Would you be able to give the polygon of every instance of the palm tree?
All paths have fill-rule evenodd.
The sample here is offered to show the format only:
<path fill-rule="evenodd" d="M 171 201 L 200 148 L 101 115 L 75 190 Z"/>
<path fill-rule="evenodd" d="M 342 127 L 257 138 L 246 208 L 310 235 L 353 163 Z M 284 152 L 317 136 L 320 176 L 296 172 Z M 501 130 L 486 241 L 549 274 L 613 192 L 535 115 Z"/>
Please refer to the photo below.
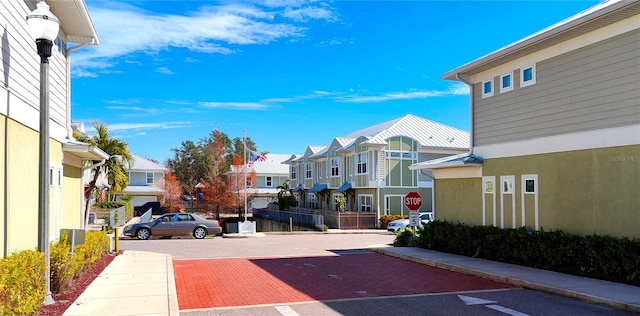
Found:
<path fill-rule="evenodd" d="M 289 210 L 291 206 L 295 206 L 295 198 L 292 196 L 291 191 L 289 185 L 289 180 L 285 180 L 282 184 L 277 187 L 278 191 L 279 190 L 277 194 L 279 209 L 283 211 L 287 211 Z"/>
<path fill-rule="evenodd" d="M 129 181 L 128 177 L 127 166 L 133 165 L 134 160 L 126 142 L 114 138 L 110 135 L 106 124 L 95 121 L 92 124 L 98 135 L 88 136 L 76 130 L 73 135 L 76 140 L 87 143 L 100 149 L 110 155 L 110 158 L 105 161 L 102 165 L 95 167 L 93 175 L 93 179 L 85 189 L 84 193 L 85 203 L 85 223 L 87 223 L 89 212 L 89 204 L 93 193 L 96 188 L 96 183 L 101 173 L 105 173 L 107 177 L 107 181 L 110 186 L 112 191 L 119 192 L 126 188 Z M 93 161 L 94 164 L 99 162 Z"/>

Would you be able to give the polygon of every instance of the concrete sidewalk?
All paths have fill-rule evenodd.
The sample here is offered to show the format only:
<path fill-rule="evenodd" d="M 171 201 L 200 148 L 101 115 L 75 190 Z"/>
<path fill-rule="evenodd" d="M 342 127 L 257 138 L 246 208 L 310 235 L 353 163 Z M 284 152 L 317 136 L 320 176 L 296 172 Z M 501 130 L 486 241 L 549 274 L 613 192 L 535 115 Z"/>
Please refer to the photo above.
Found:
<path fill-rule="evenodd" d="M 63 315 L 179 315 L 179 310 L 174 275 L 172 258 L 168 255 L 148 252 L 130 251 L 125 251 L 120 255 L 116 256 L 109 265 L 72 304 Z"/>
<path fill-rule="evenodd" d="M 576 298 L 625 310 L 640 313 L 640 287 L 555 272 L 475 258 L 412 247 L 382 247 L 370 249 L 376 252 L 440 268 L 448 270 L 476 276 L 520 287 L 543 291 L 569 297 Z"/>
<path fill-rule="evenodd" d="M 78 298 L 63 315 L 179 315 L 179 309 L 172 260 L 171 256 L 157 253 L 136 251 L 126 251 L 117 257 L 113 261 Z M 520 287 L 543 291 L 584 300 L 638 313 L 640 313 L 640 287 L 639 287 L 514 265 L 411 247 L 391 247 L 381 245 L 370 247 L 372 251 L 444 269 L 476 276 Z"/>

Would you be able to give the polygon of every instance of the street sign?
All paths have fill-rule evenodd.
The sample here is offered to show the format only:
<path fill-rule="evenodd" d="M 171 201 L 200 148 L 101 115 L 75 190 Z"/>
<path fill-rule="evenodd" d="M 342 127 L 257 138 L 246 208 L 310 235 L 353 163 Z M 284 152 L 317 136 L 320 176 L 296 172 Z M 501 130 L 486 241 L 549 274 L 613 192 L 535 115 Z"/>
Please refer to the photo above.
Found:
<path fill-rule="evenodd" d="M 412 211 L 410 212 L 409 213 L 409 219 L 410 221 L 409 226 L 414 227 L 415 227 L 419 226 L 420 222 L 420 217 L 419 212 Z"/>
<path fill-rule="evenodd" d="M 418 211 L 422 206 L 422 199 L 421 195 L 417 192 L 413 191 L 414 192 L 409 192 L 405 197 L 405 206 L 411 211 Z"/>

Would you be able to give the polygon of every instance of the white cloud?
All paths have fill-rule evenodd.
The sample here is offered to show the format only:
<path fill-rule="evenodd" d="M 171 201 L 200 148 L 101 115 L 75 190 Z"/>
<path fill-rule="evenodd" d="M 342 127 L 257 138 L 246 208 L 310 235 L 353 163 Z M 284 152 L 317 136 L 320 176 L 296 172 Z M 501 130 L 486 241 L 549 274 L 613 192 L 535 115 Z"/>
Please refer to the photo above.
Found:
<path fill-rule="evenodd" d="M 450 93 L 454 95 L 468 95 L 470 94 L 470 90 L 469 86 L 463 83 L 454 83 L 456 84 L 452 84 L 449 89 Z"/>
<path fill-rule="evenodd" d="M 117 64 L 119 58 L 125 59 L 135 53 L 145 53 L 152 54 L 171 47 L 188 49 L 192 51 L 205 53 L 232 54 L 238 50 L 233 45 L 250 45 L 267 44 L 278 39 L 302 37 L 306 28 L 298 22 L 314 19 L 335 20 L 334 13 L 330 8 L 321 3 L 296 3 L 304 6 L 292 11 L 291 6 L 266 6 L 262 7 L 245 3 L 204 6 L 197 11 L 182 15 L 170 14 L 160 14 L 149 12 L 125 3 L 99 1 L 91 3 L 90 10 L 92 19 L 100 38 L 100 46 L 92 46 L 79 51 L 74 55 L 73 70 L 75 76 L 97 76 L 100 69 L 110 68 Z M 280 5 L 292 5 L 290 1 L 281 1 Z M 276 21 L 275 16 L 282 16 L 286 18 Z"/>
<path fill-rule="evenodd" d="M 156 67 L 156 72 L 161 74 L 168 75 L 173 75 L 176 73 L 166 67 L 158 67 L 157 69 Z"/>
<path fill-rule="evenodd" d="M 237 110 L 266 110 L 270 106 L 264 103 L 252 102 L 200 102 L 199 104 L 202 106 L 212 108 L 217 108 Z"/>
<path fill-rule="evenodd" d="M 376 103 L 397 100 L 420 99 L 457 95 L 464 95 L 469 93 L 469 89 L 466 85 L 457 83 L 450 86 L 448 90 L 443 91 L 431 90 L 413 90 L 402 92 L 392 92 L 376 95 L 352 95 L 335 97 L 337 101 L 347 103 Z"/>
<path fill-rule="evenodd" d="M 117 123 L 108 125 L 109 130 L 114 131 L 128 131 L 133 130 L 138 131 L 152 129 L 166 129 L 181 128 L 190 126 L 193 124 L 190 122 L 160 122 L 156 123 Z"/>

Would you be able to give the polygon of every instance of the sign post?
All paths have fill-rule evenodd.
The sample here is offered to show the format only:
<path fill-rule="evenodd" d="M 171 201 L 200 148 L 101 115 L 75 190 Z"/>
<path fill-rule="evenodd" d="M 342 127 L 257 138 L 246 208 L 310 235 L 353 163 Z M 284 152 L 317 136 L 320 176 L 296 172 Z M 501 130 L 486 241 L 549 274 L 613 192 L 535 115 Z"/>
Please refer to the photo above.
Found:
<path fill-rule="evenodd" d="M 409 215 L 409 221 L 410 219 L 409 225 L 414 228 L 414 232 L 415 234 L 415 229 L 419 224 L 420 219 L 418 210 L 422 207 L 422 196 L 417 192 L 413 191 L 408 193 L 405 197 L 405 206 L 410 210 Z"/>

